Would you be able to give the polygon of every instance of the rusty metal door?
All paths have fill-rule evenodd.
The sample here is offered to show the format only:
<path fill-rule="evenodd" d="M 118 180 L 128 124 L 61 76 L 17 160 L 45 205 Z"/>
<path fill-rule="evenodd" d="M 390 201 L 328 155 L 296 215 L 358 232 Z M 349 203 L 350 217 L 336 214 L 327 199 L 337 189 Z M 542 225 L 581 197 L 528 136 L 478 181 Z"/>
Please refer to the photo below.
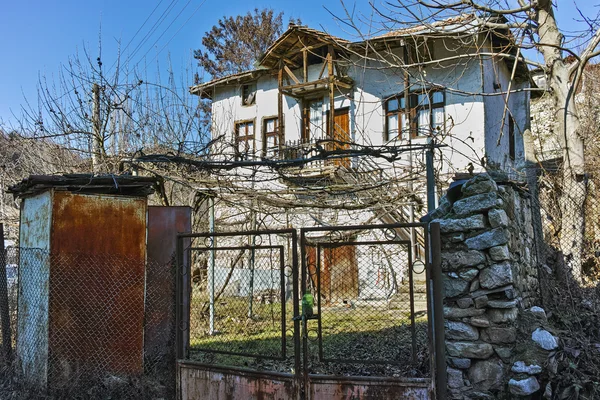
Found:
<path fill-rule="evenodd" d="M 433 399 L 433 345 L 429 290 L 429 259 L 421 260 L 413 256 L 411 243 L 398 237 L 397 229 L 421 229 L 427 237 L 425 226 L 420 224 L 394 224 L 353 227 L 306 228 L 300 230 L 299 241 L 295 230 L 179 235 L 178 257 L 180 261 L 178 311 L 178 383 L 180 398 L 277 399 L 395 399 L 400 398 Z M 184 253 L 190 261 L 192 252 L 205 255 L 196 265 L 183 265 Z M 425 269 L 428 282 L 415 282 L 412 277 Z M 198 283 L 192 283 L 191 275 L 200 276 Z M 182 287 L 181 282 L 187 282 L 188 288 Z M 312 295 L 313 307 L 308 306 Z M 427 292 L 419 297 L 419 290 Z"/>

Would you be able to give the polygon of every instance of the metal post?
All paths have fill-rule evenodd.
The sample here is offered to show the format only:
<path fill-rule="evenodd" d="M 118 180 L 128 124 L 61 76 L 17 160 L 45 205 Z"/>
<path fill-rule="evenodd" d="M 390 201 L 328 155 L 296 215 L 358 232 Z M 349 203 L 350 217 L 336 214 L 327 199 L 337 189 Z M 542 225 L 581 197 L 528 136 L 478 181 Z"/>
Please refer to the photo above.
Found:
<path fill-rule="evenodd" d="M 216 242 L 216 236 L 210 236 L 210 244 L 211 250 L 209 253 L 208 284 L 209 296 L 209 335 L 213 335 L 215 332 L 214 324 L 215 316 L 214 301 L 215 303 L 215 281 L 214 277 L 215 271 L 215 260 L 216 256 L 215 252 Z M 215 219 L 214 198 L 212 195 L 208 198 L 209 206 L 209 233 L 214 234 L 215 232 Z"/>
<path fill-rule="evenodd" d="M 445 400 L 447 396 L 446 354 L 445 353 L 445 331 L 443 309 L 443 294 L 441 262 L 441 250 L 440 227 L 439 223 L 431 223 L 429 226 L 430 231 L 431 273 L 433 288 L 433 321 L 435 361 L 435 380 L 437 400 Z"/>
<path fill-rule="evenodd" d="M 255 250 L 254 248 L 256 240 L 256 236 L 254 234 L 249 236 L 249 242 L 251 249 L 249 255 L 250 283 L 249 281 L 249 302 L 248 313 L 247 317 L 252 319 L 253 315 L 253 303 L 254 289 L 255 267 Z M 256 212 L 253 208 L 251 211 L 251 229 L 252 231 L 256 230 L 257 221 L 256 220 Z"/>
<path fill-rule="evenodd" d="M 436 189 L 434 171 L 434 142 L 432 138 L 429 138 L 429 147 L 426 152 L 426 169 L 427 191 L 427 202 L 428 212 L 435 210 L 436 206 Z"/>
<path fill-rule="evenodd" d="M 6 252 L 4 246 L 4 231 L 3 224 L 0 222 L 0 315 L 2 334 L 2 340 L 3 354 L 7 365 L 11 365 L 12 355 L 12 344 L 10 320 L 9 300 L 7 280 L 6 261 L 7 261 Z"/>

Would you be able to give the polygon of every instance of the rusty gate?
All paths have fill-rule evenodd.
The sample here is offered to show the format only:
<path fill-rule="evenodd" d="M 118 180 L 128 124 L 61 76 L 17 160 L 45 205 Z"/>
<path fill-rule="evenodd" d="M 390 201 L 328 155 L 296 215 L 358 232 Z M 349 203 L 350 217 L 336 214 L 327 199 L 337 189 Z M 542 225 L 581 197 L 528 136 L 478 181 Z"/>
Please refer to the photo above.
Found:
<path fill-rule="evenodd" d="M 389 224 L 383 225 L 291 229 L 178 235 L 178 255 L 179 262 L 177 312 L 178 325 L 177 352 L 178 395 L 180 399 L 204 398 L 217 399 L 429 399 L 446 397 L 435 386 L 445 385 L 445 368 L 437 375 L 435 364 L 442 365 L 443 347 L 435 332 L 443 330 L 441 303 L 441 287 L 434 271 L 439 268 L 439 257 L 429 257 L 430 244 L 439 247 L 439 229 L 431 235 L 426 224 Z M 421 244 L 402 238 L 419 236 L 425 239 Z"/>

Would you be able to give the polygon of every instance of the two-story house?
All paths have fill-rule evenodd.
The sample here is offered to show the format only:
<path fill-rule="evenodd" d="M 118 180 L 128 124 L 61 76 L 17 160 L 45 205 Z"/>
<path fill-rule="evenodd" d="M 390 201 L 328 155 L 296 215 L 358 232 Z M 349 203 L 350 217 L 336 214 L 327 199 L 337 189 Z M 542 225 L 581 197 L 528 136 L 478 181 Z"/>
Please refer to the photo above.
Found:
<path fill-rule="evenodd" d="M 523 133 L 529 126 L 528 70 L 521 61 L 509 32 L 484 29 L 477 16 L 466 15 L 410 29 L 391 31 L 359 41 L 350 41 L 304 26 L 291 25 L 267 50 L 253 70 L 216 79 L 191 87 L 191 93 L 212 101 L 213 158 L 235 161 L 282 161 L 278 168 L 254 169 L 252 175 L 239 169 L 235 173 L 239 179 L 231 179 L 219 216 L 237 218 L 248 226 L 242 211 L 228 212 L 228 208 L 241 207 L 245 195 L 247 209 L 263 213 L 260 203 L 282 208 L 284 217 L 276 217 L 272 208 L 262 221 L 263 227 L 349 224 L 411 222 L 423 215 L 425 170 L 425 147 L 434 142 L 435 175 L 440 193 L 456 173 L 498 169 L 514 176 L 524 160 Z M 414 255 L 423 252 L 423 238 L 410 229 L 400 234 L 413 243 Z M 312 160 L 286 169 L 285 161 Z M 240 200 L 232 200 L 236 189 Z"/>
<path fill-rule="evenodd" d="M 482 31 L 476 17 L 467 15 L 462 17 L 408 30 L 393 31 L 365 40 L 353 42 L 302 26 L 291 25 L 260 59 L 255 70 L 217 79 L 192 87 L 192 93 L 212 100 L 212 137 L 220 137 L 231 146 L 218 152 L 239 159 L 287 159 L 314 154 L 307 152 L 318 140 L 330 140 L 322 145 L 326 150 L 350 150 L 357 146 L 392 146 L 425 144 L 431 139 L 446 146 L 438 151 L 439 173 L 465 172 L 469 169 L 497 168 L 510 173 L 518 167 L 523 157 L 522 133 L 529 125 L 529 103 L 527 71 L 523 64 L 513 62 L 517 57 L 508 32 Z M 352 168 L 351 157 L 340 157 L 330 164 Z"/>

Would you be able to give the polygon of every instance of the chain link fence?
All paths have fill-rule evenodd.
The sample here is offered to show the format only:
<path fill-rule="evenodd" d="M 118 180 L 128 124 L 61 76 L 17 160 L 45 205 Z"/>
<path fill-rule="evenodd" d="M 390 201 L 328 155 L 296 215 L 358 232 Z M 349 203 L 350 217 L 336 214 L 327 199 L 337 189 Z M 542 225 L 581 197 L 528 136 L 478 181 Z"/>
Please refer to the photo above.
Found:
<path fill-rule="evenodd" d="M 186 358 L 203 363 L 227 367 L 240 367 L 266 371 L 293 373 L 300 367 L 307 373 L 322 375 L 397 377 L 430 377 L 430 346 L 425 269 L 426 261 L 412 255 L 412 242 L 400 239 L 395 229 L 348 229 L 338 226 L 335 231 L 304 232 L 301 244 L 287 236 L 264 232 L 250 235 L 246 232 L 233 232 L 213 237 L 209 234 L 196 234 L 189 251 L 194 253 L 196 261 L 191 271 L 189 321 L 189 343 Z"/>
<path fill-rule="evenodd" d="M 162 264 L 108 255 L 66 254 L 51 254 L 45 250 L 28 248 L 8 248 L 0 259 L 7 271 L 7 284 L 5 290 L 0 284 L 0 312 L 9 316 L 10 328 L 3 326 L 0 347 L 3 351 L 0 385 L 0 392 L 14 399 L 47 396 L 54 398 L 170 398 L 174 396 L 175 374 L 174 350 L 175 324 L 174 283 L 170 289 L 156 283 L 175 281 L 175 263 Z"/>

